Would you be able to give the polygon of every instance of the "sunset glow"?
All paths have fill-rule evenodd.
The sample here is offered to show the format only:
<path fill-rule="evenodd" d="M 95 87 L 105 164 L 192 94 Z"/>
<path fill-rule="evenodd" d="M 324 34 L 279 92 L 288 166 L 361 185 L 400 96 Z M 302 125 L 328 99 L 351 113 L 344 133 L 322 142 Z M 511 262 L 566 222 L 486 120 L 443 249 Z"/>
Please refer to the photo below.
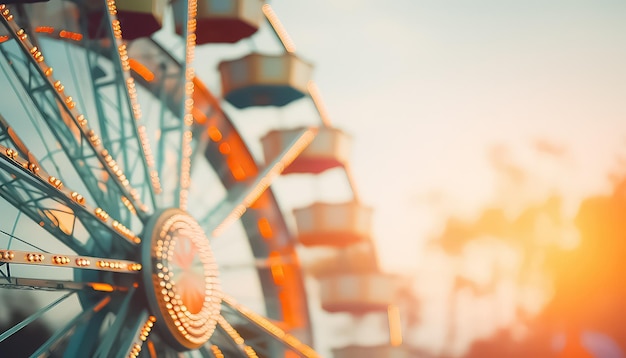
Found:
<path fill-rule="evenodd" d="M 404 341 L 438 355 L 488 357 L 487 342 L 521 342 L 555 348 L 544 356 L 593 349 L 574 342 L 616 342 L 620 356 L 626 353 L 625 339 L 608 332 L 609 318 L 590 308 L 623 297 L 618 284 L 619 269 L 610 250 L 622 251 L 609 237 L 624 230 L 616 222 L 624 217 L 620 196 L 625 170 L 626 109 L 622 102 L 626 91 L 625 4 L 610 0 L 593 3 L 574 1 L 508 3 L 494 0 L 467 2 L 449 0 L 436 2 L 408 1 L 379 4 L 355 1 L 336 2 L 322 1 L 307 5 L 273 4 L 302 52 L 311 54 L 322 67 L 316 76 L 334 125 L 354 136 L 351 167 L 362 201 L 374 207 L 374 234 L 380 259 L 386 269 L 413 277 L 412 289 L 419 297 L 420 322 L 405 331 Z M 578 311 L 586 325 L 570 331 L 540 331 L 546 322 L 568 326 Z M 319 24 L 332 30 L 322 37 Z M 585 328 L 597 335 L 582 334 Z"/>

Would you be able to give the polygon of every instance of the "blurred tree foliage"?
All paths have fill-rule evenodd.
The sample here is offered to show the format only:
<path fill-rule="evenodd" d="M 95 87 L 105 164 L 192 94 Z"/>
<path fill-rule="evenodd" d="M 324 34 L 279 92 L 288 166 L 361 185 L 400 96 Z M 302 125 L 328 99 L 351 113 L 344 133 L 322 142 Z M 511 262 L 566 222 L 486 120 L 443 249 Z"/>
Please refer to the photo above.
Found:
<path fill-rule="evenodd" d="M 481 357 L 601 357 L 623 356 L 626 349 L 626 287 L 623 279 L 626 260 L 626 179 L 615 185 L 613 193 L 609 195 L 590 197 L 582 201 L 574 221 L 580 240 L 574 248 L 565 249 L 557 245 L 548 246 L 543 264 L 543 274 L 551 280 L 554 294 L 538 316 L 518 315 L 519 323 L 525 327 L 525 334 L 514 334 L 515 329 L 509 328 L 500 330 L 490 338 L 474 342 L 464 357 L 468 358 Z M 485 215 L 491 216 L 487 225 L 478 220 L 474 226 L 452 221 L 442 237 L 441 245 L 453 254 L 458 254 L 461 246 L 473 237 L 478 226 L 487 228 L 497 236 L 522 239 L 515 245 L 526 254 L 534 251 L 533 246 L 540 244 L 529 239 L 540 215 L 546 214 L 555 223 L 562 220 L 558 208 L 558 200 L 552 199 L 546 202 L 544 206 L 528 209 L 512 222 L 507 222 L 498 214 L 486 211 Z M 590 339 L 590 332 L 602 339 Z"/>

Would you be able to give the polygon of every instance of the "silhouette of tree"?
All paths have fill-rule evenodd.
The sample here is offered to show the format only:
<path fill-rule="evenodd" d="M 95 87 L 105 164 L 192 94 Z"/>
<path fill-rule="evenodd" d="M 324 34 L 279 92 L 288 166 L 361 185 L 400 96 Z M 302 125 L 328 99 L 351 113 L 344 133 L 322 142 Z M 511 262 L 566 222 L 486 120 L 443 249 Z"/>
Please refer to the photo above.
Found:
<path fill-rule="evenodd" d="M 545 261 L 545 274 L 552 279 L 554 295 L 538 316 L 526 323 L 531 334 L 517 340 L 513 338 L 509 330 L 502 330 L 488 339 L 475 342 L 464 358 L 485 357 L 577 357 L 605 357 L 607 349 L 620 350 L 622 357 L 626 351 L 626 308 L 623 303 L 626 299 L 626 287 L 623 283 L 624 259 L 626 255 L 626 180 L 621 180 L 610 195 L 590 197 L 582 201 L 574 221 L 580 235 L 580 242 L 575 248 L 568 250 L 551 247 Z M 538 212 L 527 211 L 518 217 L 514 232 L 525 237 Z M 554 220 L 558 219 L 556 203 L 547 203 L 544 209 Z M 591 340 L 589 332 L 602 339 Z"/>

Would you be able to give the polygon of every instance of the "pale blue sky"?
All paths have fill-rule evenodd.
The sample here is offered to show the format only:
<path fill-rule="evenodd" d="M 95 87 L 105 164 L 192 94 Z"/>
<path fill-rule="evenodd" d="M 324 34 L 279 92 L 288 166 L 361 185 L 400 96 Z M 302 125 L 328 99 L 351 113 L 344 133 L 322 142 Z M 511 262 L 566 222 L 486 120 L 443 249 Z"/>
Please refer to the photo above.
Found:
<path fill-rule="evenodd" d="M 315 77 L 335 124 L 354 136 L 353 167 L 359 188 L 365 201 L 376 208 L 375 230 L 378 241 L 389 247 L 380 250 L 391 270 L 417 266 L 419 247 L 440 219 L 417 200 L 433 190 L 443 193 L 445 210 L 468 212 L 493 198 L 494 177 L 486 153 L 493 144 L 504 143 L 511 148 L 512 157 L 521 164 L 537 164 L 528 148 L 536 138 L 545 138 L 567 148 L 567 160 L 556 167 L 546 164 L 546 173 L 563 190 L 578 194 L 606 187 L 606 171 L 615 165 L 614 154 L 624 150 L 626 74 L 626 2 L 616 0 L 586 1 L 557 0 L 507 1 L 497 0 L 457 1 L 340 1 L 322 0 L 318 1 L 272 1 L 273 6 L 294 40 L 299 54 L 315 63 Z M 400 256 L 407 246 L 416 251 L 413 257 Z M 390 246 L 404 246 L 395 250 Z"/>

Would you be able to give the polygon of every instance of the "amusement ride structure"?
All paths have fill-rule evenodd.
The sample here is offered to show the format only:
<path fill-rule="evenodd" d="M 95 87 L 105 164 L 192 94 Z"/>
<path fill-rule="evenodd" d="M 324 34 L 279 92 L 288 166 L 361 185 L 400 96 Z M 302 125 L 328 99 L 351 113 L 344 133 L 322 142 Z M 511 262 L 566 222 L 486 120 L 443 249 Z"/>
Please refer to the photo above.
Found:
<path fill-rule="evenodd" d="M 334 349 L 335 357 L 402 357 L 399 309 L 394 304 L 397 278 L 380 271 L 370 234 L 371 210 L 359 200 L 348 164 L 348 135 L 331 125 L 312 77 L 312 66 L 295 54 L 295 48 L 271 7 L 259 0 L 109 0 L 50 1 L 24 4 L 23 0 L 0 5 L 0 81 L 2 88 L 0 106 L 0 303 L 16 312 L 11 320 L 0 320 L 0 351 L 16 356 L 167 357 L 316 357 L 303 268 L 296 247 L 328 247 L 333 254 L 312 271 L 320 286 L 322 308 L 328 312 L 345 312 L 356 315 L 374 311 L 389 316 L 390 345 L 363 348 L 356 345 Z M 354 199 L 340 203 L 316 202 L 293 211 L 294 228 L 269 187 L 278 175 L 296 173 L 314 175 L 336 168 L 345 171 Z M 320 126 L 273 129 L 262 138 L 264 161 L 256 159 L 231 117 L 250 107 L 282 107 L 302 98 L 311 99 L 320 116 Z M 237 59 L 223 59 L 218 66 L 222 89 L 210 89 L 195 72 L 202 60 L 196 57 L 196 46 L 234 43 L 254 35 L 261 25 L 270 28 L 285 51 L 277 56 L 254 52 Z M 29 325 L 42 324 L 38 338 L 27 332 Z"/>

